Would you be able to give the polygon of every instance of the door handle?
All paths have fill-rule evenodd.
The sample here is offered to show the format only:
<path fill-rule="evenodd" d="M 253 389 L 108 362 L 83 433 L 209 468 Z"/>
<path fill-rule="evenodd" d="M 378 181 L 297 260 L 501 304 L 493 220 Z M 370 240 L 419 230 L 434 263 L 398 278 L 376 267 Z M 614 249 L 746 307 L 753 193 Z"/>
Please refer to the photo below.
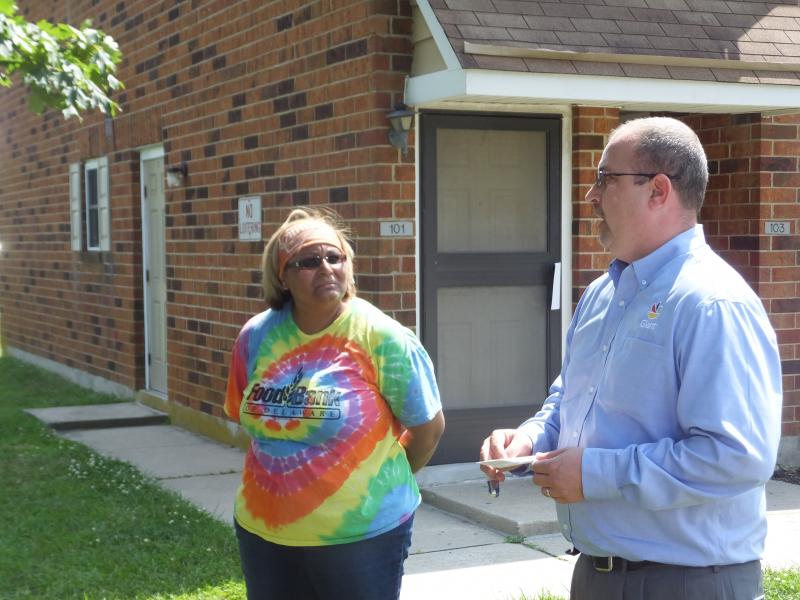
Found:
<path fill-rule="evenodd" d="M 551 302 L 551 310 L 560 310 L 561 306 L 561 262 L 556 262 L 554 266 Z"/>

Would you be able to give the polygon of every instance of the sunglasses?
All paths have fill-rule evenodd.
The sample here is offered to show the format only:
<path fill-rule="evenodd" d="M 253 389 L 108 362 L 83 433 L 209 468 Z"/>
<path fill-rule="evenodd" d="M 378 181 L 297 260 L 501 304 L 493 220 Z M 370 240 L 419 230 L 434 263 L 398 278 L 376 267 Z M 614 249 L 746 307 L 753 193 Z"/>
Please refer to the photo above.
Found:
<path fill-rule="evenodd" d="M 597 174 L 595 185 L 599 190 L 606 186 L 608 178 L 624 176 L 629 176 L 646 177 L 648 181 L 662 173 L 633 173 L 611 172 L 600 170 Z M 674 175 L 664 174 L 671 180 L 675 180 L 680 179 L 678 175 L 672 176 Z"/>
<path fill-rule="evenodd" d="M 286 266 L 304 270 L 311 270 L 318 269 L 322 264 L 323 260 L 332 266 L 339 265 L 346 261 L 346 255 L 330 252 L 322 256 L 316 255 L 288 262 Z"/>

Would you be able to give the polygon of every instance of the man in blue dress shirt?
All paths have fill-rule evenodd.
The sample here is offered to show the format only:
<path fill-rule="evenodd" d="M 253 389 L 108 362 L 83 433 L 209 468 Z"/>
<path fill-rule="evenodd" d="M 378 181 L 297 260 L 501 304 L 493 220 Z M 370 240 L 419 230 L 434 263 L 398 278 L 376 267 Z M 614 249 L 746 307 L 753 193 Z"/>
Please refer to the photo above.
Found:
<path fill-rule="evenodd" d="M 581 552 L 572 578 L 572 600 L 763 599 L 760 562 L 766 533 L 765 484 L 774 471 L 780 432 L 782 396 L 780 362 L 776 336 L 760 300 L 738 273 L 709 248 L 697 220 L 708 178 L 706 155 L 694 131 L 677 120 L 661 117 L 632 120 L 615 129 L 602 155 L 596 182 L 586 195 L 600 221 L 599 240 L 614 258 L 607 272 L 589 286 L 579 302 L 567 334 L 563 368 L 541 410 L 515 430 L 495 430 L 481 448 L 481 459 L 537 454 L 533 480 L 544 495 L 555 499 L 562 533 Z M 504 474 L 485 467 L 491 480 L 501 480 Z"/>

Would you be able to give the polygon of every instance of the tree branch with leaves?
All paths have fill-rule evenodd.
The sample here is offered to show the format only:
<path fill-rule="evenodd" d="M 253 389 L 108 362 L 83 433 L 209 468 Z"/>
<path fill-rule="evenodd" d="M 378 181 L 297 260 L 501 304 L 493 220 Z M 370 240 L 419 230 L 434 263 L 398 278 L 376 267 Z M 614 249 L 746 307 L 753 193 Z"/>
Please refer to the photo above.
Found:
<path fill-rule="evenodd" d="M 28 106 L 32 112 L 40 113 L 49 108 L 61 110 L 65 118 L 76 117 L 81 118 L 81 114 L 94 109 L 113 116 L 121 109 L 110 97 L 110 93 L 124 86 L 116 77 L 116 68 L 121 60 L 121 53 L 115 40 L 101 31 L 91 28 L 91 21 L 84 21 L 79 29 L 64 23 L 54 24 L 44 20 L 32 24 L 17 14 L 17 5 L 11 0 L 0 0 L 0 86 L 9 87 L 13 84 L 12 75 L 17 72 L 30 91 Z"/>

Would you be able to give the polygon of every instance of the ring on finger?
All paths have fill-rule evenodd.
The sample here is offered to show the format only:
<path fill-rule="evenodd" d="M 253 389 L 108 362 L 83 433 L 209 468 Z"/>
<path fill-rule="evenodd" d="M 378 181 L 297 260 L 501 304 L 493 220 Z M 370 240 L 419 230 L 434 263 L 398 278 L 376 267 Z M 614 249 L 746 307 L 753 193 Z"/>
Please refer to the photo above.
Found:
<path fill-rule="evenodd" d="M 551 491 L 549 487 L 544 487 L 543 490 L 542 489 L 544 495 L 549 498 L 551 497 Z"/>

